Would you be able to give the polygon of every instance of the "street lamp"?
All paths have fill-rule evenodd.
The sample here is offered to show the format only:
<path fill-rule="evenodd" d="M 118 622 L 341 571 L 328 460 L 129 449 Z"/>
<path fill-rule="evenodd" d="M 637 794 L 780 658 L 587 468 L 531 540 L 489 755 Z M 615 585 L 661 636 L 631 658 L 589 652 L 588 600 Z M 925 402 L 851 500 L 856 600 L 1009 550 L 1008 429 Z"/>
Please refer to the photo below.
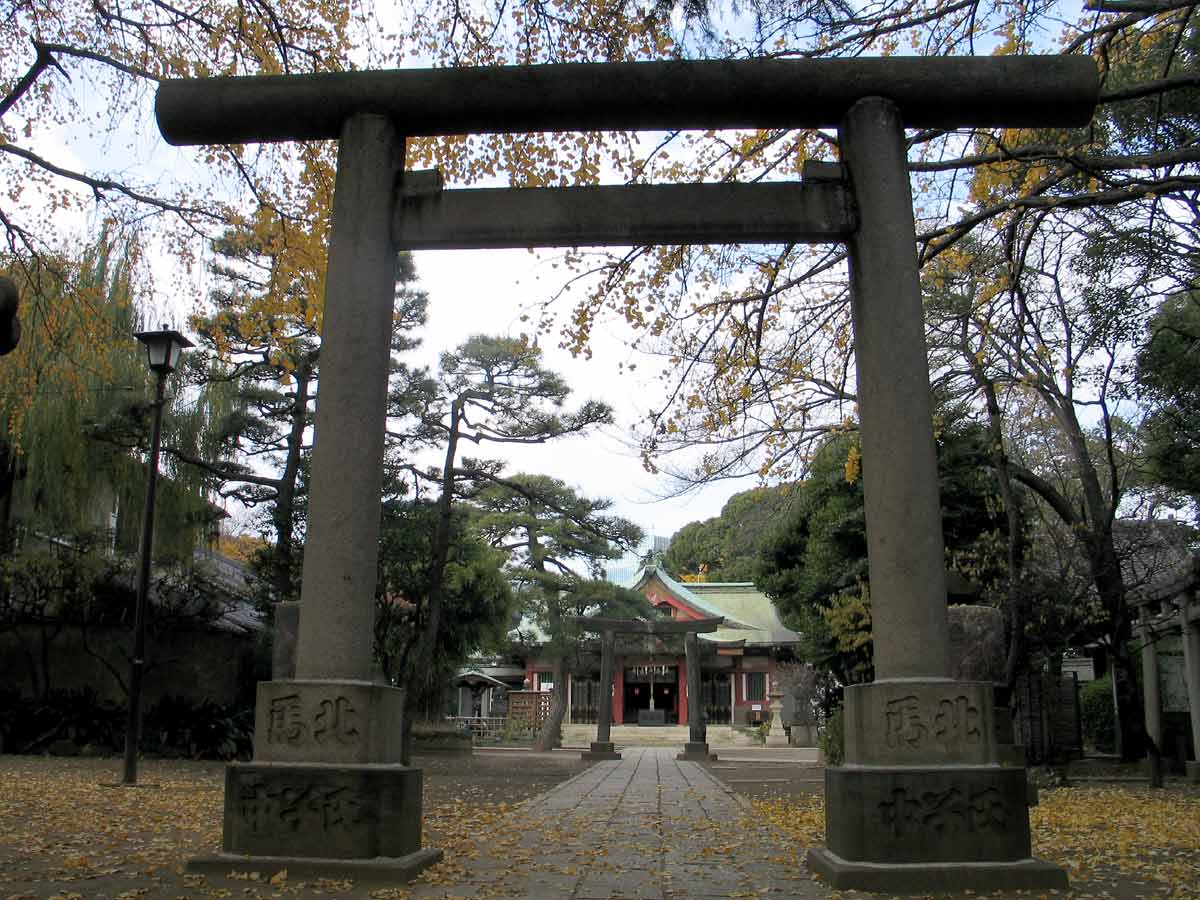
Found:
<path fill-rule="evenodd" d="M 133 650 L 129 683 L 129 701 L 125 745 L 123 784 L 137 784 L 137 760 L 139 739 L 141 696 L 144 670 L 145 638 L 154 514 L 160 444 L 162 411 L 166 376 L 177 367 L 182 350 L 194 345 L 181 334 L 164 326 L 162 330 L 136 333 L 134 337 L 146 347 L 149 368 L 156 374 L 156 396 L 154 407 L 148 477 L 139 550 L 139 574 L 137 584 Z"/>

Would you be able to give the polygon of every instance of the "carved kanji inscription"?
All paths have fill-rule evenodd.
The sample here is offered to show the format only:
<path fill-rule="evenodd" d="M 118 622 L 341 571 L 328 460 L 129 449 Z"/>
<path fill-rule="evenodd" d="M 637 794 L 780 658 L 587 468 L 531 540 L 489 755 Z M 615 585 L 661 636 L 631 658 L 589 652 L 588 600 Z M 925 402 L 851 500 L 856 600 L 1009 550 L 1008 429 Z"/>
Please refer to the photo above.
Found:
<path fill-rule="evenodd" d="M 317 830 L 327 832 L 340 829 L 349 830 L 372 818 L 370 798 L 347 786 L 333 783 L 270 785 L 260 779 L 246 779 L 239 787 L 236 810 L 238 816 L 254 833 L 275 833 L 281 831 Z"/>
<path fill-rule="evenodd" d="M 879 802 L 878 809 L 882 822 L 896 838 L 910 837 L 923 833 L 942 835 L 963 832 L 975 834 L 990 832 L 1003 834 L 1010 817 L 1010 812 L 999 791 L 993 787 L 968 794 L 955 786 L 942 791 L 921 791 L 898 788 L 891 791 L 891 799 Z"/>
<path fill-rule="evenodd" d="M 908 695 L 888 701 L 885 705 L 885 742 L 890 749 L 919 749 L 935 742 L 946 749 L 979 744 L 983 739 L 981 725 L 982 713 L 967 695 L 944 698 L 935 702 L 922 702 L 917 695 Z"/>
<path fill-rule="evenodd" d="M 289 694 L 271 699 L 268 710 L 267 743 L 297 746 L 312 742 L 321 745 L 330 743 L 353 744 L 360 740 L 357 711 L 349 698 L 341 695 L 308 702 L 299 694 Z"/>

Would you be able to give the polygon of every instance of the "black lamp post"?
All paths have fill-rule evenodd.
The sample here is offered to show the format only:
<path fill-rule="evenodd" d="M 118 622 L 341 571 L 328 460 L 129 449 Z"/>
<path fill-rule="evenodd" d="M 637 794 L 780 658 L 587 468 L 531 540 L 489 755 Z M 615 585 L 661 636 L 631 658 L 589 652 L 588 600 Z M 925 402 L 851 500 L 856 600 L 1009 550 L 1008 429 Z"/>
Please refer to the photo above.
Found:
<path fill-rule="evenodd" d="M 160 445 L 162 412 L 166 376 L 177 367 L 182 350 L 193 345 L 181 333 L 164 327 L 161 331 L 135 333 L 135 338 L 146 346 L 149 367 L 156 376 L 156 396 L 154 407 L 148 477 L 139 550 L 139 574 L 137 584 L 133 650 L 129 683 L 129 701 L 125 745 L 123 784 L 137 784 L 137 762 L 139 738 L 142 684 L 144 671 L 145 639 L 154 514 Z"/>

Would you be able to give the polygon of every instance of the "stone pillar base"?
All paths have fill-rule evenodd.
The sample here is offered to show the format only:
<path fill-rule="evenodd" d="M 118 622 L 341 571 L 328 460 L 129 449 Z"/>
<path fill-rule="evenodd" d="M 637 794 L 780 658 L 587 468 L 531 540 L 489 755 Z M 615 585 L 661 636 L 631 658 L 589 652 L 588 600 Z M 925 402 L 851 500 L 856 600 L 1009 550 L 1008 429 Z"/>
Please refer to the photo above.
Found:
<path fill-rule="evenodd" d="M 621 754 L 615 750 L 615 746 L 613 742 L 605 742 L 593 741 L 590 745 L 590 749 L 581 752 L 581 759 L 588 761 L 611 760 L 618 760 L 622 759 Z"/>
<path fill-rule="evenodd" d="M 784 748 L 789 746 L 789 742 L 786 734 L 779 734 L 769 733 L 765 739 L 764 746 L 770 748 Z"/>
<path fill-rule="evenodd" d="M 1068 883 L 1065 869 L 1032 858 L 1028 810 L 1029 782 L 1024 765 L 1002 765 L 1002 758 L 1015 759 L 1015 753 L 1002 753 L 994 734 L 993 687 L 990 683 L 931 679 L 886 681 L 846 688 L 845 724 L 846 766 L 825 768 L 826 849 L 809 853 L 808 864 L 838 889 L 933 893 L 964 890 L 1065 889 Z"/>
<path fill-rule="evenodd" d="M 309 860 L 317 871 L 331 860 L 340 860 L 361 868 L 376 864 L 394 869 L 401 858 L 427 865 L 440 855 L 439 850 L 420 854 L 422 822 L 422 771 L 416 768 L 387 764 L 350 765 L 252 762 L 230 764 L 226 770 L 224 821 L 222 849 L 224 854 L 242 856 L 247 864 L 265 871 L 279 858 Z"/>
<path fill-rule="evenodd" d="M 250 857 L 227 853 L 217 853 L 189 860 L 186 867 L 189 872 L 218 876 L 226 875 L 231 872 L 245 873 L 252 872 L 261 873 L 267 879 L 285 869 L 289 877 L 351 879 L 361 882 L 409 882 L 428 866 L 438 863 L 444 854 L 438 849 L 423 849 L 402 857 L 389 858 L 383 857 L 361 860 L 288 856 L 260 856 Z"/>
<path fill-rule="evenodd" d="M 834 889 L 892 893 L 934 893 L 968 891 L 988 892 L 998 890 L 1065 890 L 1068 886 L 1067 873 L 1059 866 L 1032 858 L 1009 862 L 948 863 L 944 862 L 906 863 L 868 863 L 847 861 L 824 848 L 808 850 L 806 859 L 808 867 Z"/>
<path fill-rule="evenodd" d="M 1029 859 L 1031 850 L 1027 808 L 1027 777 L 1024 769 L 989 766 L 829 767 L 825 774 L 826 818 L 826 846 L 837 857 L 857 863 L 879 864 L 1013 862 Z"/>
<path fill-rule="evenodd" d="M 987 891 L 1029 889 L 1066 889 L 1068 882 L 1066 871 L 1059 866 L 1032 858 L 1027 809 L 1027 777 L 1025 769 L 995 766 L 826 768 L 826 848 L 810 851 L 807 864 L 835 889 L 896 892 Z"/>
<path fill-rule="evenodd" d="M 699 762 L 714 761 L 718 759 L 717 754 L 710 752 L 707 742 L 689 742 L 685 743 L 683 751 L 676 755 L 677 760 Z"/>

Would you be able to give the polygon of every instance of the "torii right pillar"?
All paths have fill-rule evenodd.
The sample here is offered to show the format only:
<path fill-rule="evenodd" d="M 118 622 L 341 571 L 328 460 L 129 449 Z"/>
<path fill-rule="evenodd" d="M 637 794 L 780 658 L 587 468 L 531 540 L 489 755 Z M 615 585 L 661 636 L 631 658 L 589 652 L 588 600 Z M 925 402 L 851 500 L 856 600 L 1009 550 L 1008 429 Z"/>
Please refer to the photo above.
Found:
<path fill-rule="evenodd" d="M 845 689 L 845 764 L 826 769 L 826 847 L 809 851 L 807 863 L 835 888 L 893 892 L 1066 888 L 1065 870 L 1032 857 L 1025 768 L 1000 765 L 994 722 L 992 684 L 951 680 L 940 503 L 914 221 L 902 119 L 894 103 L 878 96 L 855 102 L 840 125 L 839 140 L 860 223 L 849 243 L 852 302 L 872 609 L 875 682 Z"/>

